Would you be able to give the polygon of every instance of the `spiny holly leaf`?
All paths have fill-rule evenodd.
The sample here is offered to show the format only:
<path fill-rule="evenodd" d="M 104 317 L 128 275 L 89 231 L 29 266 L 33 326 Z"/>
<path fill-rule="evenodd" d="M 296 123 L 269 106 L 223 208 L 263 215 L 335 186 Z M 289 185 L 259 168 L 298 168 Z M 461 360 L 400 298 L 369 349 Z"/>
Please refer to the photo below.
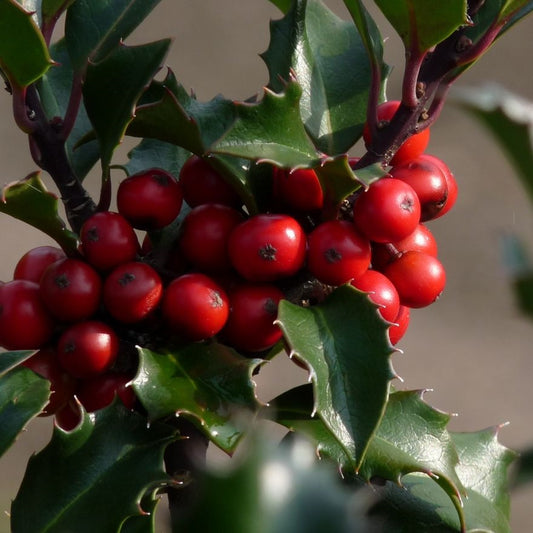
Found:
<path fill-rule="evenodd" d="M 56 427 L 51 441 L 42 451 L 31 457 L 19 491 L 12 505 L 11 514 L 13 531 L 32 533 L 36 531 L 89 533 L 119 531 L 122 523 L 129 517 L 142 515 L 141 500 L 168 481 L 168 477 L 163 468 L 163 453 L 166 446 L 177 437 L 171 427 L 156 423 L 147 427 L 145 416 L 129 411 L 118 401 L 110 406 L 89 416 L 85 414 L 83 421 L 76 429 L 68 433 Z"/>
<path fill-rule="evenodd" d="M 41 77 L 52 64 L 43 36 L 29 13 L 14 0 L 0 0 L 0 68 L 4 73 L 13 87 L 26 87 Z"/>
<path fill-rule="evenodd" d="M 233 452 L 244 432 L 237 419 L 247 414 L 252 415 L 259 406 L 254 390 L 255 386 L 251 378 L 253 370 L 260 364 L 260 360 L 247 359 L 225 346 L 213 343 L 209 344 L 192 343 L 170 353 L 156 353 L 147 349 L 139 349 L 140 357 L 139 372 L 132 383 L 137 395 L 146 409 L 150 419 L 155 420 L 170 415 L 183 415 L 199 426 L 212 442 L 229 454 Z"/>
<path fill-rule="evenodd" d="M 127 127 L 133 116 L 135 105 L 145 87 L 159 69 L 171 42 L 166 39 L 160 41 L 138 46 L 131 47 L 121 46 L 99 63 L 90 63 L 88 67 L 83 92 L 86 109 L 100 143 L 102 164 L 104 171 L 110 163 L 113 152 L 122 139 Z"/>
<path fill-rule="evenodd" d="M 52 68 L 39 80 L 37 87 L 45 113 L 49 119 L 56 117 L 64 117 L 67 109 L 71 93 L 74 74 L 64 40 L 62 39 L 50 46 L 50 53 L 57 65 Z M 81 102 L 74 126 L 66 141 L 66 152 L 73 170 L 77 177 L 82 181 L 100 157 L 98 139 L 93 139 L 78 146 L 78 142 L 92 131 L 92 126 L 85 109 L 83 102 Z"/>
<path fill-rule="evenodd" d="M 16 439 L 18 435 L 32 418 L 36 417 L 43 409 L 47 403 L 50 396 L 49 382 L 25 367 L 18 367 L 0 375 L 0 428 L 0 456 L 6 452 Z M 2 358 L 5 354 L 0 354 Z"/>
<path fill-rule="evenodd" d="M 118 533 L 152 533 L 156 532 L 156 513 L 157 507 L 160 501 L 160 497 L 155 494 L 148 494 L 142 499 L 140 507 L 143 511 L 143 515 L 134 516 L 127 518 L 120 529 Z"/>
<path fill-rule="evenodd" d="M 383 415 L 387 400 L 390 380 L 395 376 L 389 359 L 394 350 L 387 339 L 387 325 L 382 319 L 377 308 L 369 299 L 367 295 L 348 285 L 338 288 L 321 304 L 308 308 L 302 308 L 283 300 L 279 305 L 278 320 L 290 350 L 291 356 L 295 356 L 308 367 L 313 384 L 315 404 L 313 410 L 336 438 L 355 467 L 359 467 Z"/>
<path fill-rule="evenodd" d="M 468 22 L 466 0 L 449 0 L 445 2 L 438 0 L 408 0 L 404 2 L 398 2 L 390 0 L 375 0 L 378 6 L 402 39 L 407 50 L 419 52 L 425 52 L 442 41 L 460 27 Z"/>
<path fill-rule="evenodd" d="M 34 350 L 17 350 L 15 351 L 9 351 L 0 353 L 0 377 L 14 368 L 24 361 L 28 359 L 37 352 Z"/>
<path fill-rule="evenodd" d="M 360 138 L 365 120 L 369 88 L 371 80 L 371 71 L 365 46 L 354 24 L 339 18 L 319 0 L 299 0 L 292 3 L 292 8 L 282 20 L 271 22 L 271 41 L 268 49 L 262 56 L 268 68 L 270 76 L 269 87 L 276 92 L 283 90 L 283 80 L 287 80 L 294 76 L 303 89 L 300 104 L 301 118 L 316 147 L 325 154 L 332 155 L 344 153 Z M 369 21 L 374 40 L 382 42 L 377 27 Z"/>
<path fill-rule="evenodd" d="M 24 179 L 7 185 L 3 188 L 0 200 L 0 211 L 25 222 L 44 232 L 52 238 L 67 252 L 74 252 L 77 248 L 77 237 L 66 226 L 64 222 L 58 215 L 58 198 L 52 193 L 48 191 L 40 178 L 40 172 L 37 171 Z"/>
<path fill-rule="evenodd" d="M 315 149 L 305 130 L 300 117 L 299 103 L 302 92 L 301 86 L 293 80 L 286 85 L 283 93 L 275 93 L 268 89 L 264 91 L 263 99 L 258 103 L 235 102 L 237 120 L 225 135 L 213 145 L 210 152 L 231 155 L 255 161 L 267 161 L 285 167 L 312 167 L 318 163 L 320 155 Z"/>
<path fill-rule="evenodd" d="M 375 512 L 384 520 L 384 527 L 387 532 L 436 531 L 453 531 L 510 533 L 509 518 L 509 503 L 507 477 L 507 471 L 510 464 L 515 459 L 515 454 L 497 442 L 497 430 L 490 429 L 475 433 L 451 434 L 459 456 L 459 464 L 456 469 L 459 477 L 467 491 L 461 508 L 455 508 L 444 492 L 429 477 L 416 474 L 411 474 L 403 478 L 404 489 L 389 483 L 382 489 L 376 489 L 379 495 L 384 498 L 385 503 L 378 506 Z"/>
<path fill-rule="evenodd" d="M 184 520 L 176 524 L 175 531 L 191 531 L 206 532 L 214 531 L 240 533 L 290 533 L 302 531 L 309 533 L 321 533 L 328 530 L 337 533 L 362 533 L 373 530 L 364 515 L 370 501 L 368 495 L 361 492 L 355 495 L 342 487 L 335 473 L 324 464 L 317 463 L 312 450 L 307 443 L 299 441 L 276 449 L 266 435 L 259 433 L 250 442 L 241 461 L 228 472 L 206 471 L 200 479 L 198 499 Z"/>
<path fill-rule="evenodd" d="M 84 70 L 89 60 L 94 63 L 102 60 L 118 46 L 146 17 L 161 0 L 100 0 L 96 2 L 92 0 L 76 0 L 68 9 L 65 26 L 65 36 L 73 67 L 76 72 Z"/>
<path fill-rule="evenodd" d="M 504 33 L 510 29 L 514 24 L 518 22 L 527 15 L 533 11 L 533 1 L 529 0 L 526 0 L 518 2 L 518 7 L 508 18 L 508 20 L 501 30 L 498 36 L 499 37 Z"/>
<path fill-rule="evenodd" d="M 504 0 L 499 16 L 500 21 L 508 20 L 512 17 L 514 17 L 513 23 L 517 21 L 518 18 L 522 18 L 531 11 L 533 10 L 533 2 L 530 0 Z"/>
<path fill-rule="evenodd" d="M 60 15 L 62 13 L 69 8 L 69 6 L 73 4 L 75 0 L 42 0 L 42 4 L 41 9 L 43 22 L 48 25 L 52 20 L 57 19 Z"/>
<path fill-rule="evenodd" d="M 515 169 L 531 199 L 533 202 L 533 104 L 497 85 L 492 84 L 481 88 L 467 88 L 455 89 L 452 95 L 453 101 L 469 112 L 483 124 L 493 135 Z"/>

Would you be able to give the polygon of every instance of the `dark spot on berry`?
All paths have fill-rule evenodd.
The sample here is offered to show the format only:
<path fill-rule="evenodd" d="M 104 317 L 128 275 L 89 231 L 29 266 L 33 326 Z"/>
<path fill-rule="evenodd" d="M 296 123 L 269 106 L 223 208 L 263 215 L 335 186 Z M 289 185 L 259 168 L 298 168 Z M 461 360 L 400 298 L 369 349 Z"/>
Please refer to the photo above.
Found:
<path fill-rule="evenodd" d="M 97 242 L 99 239 L 99 233 L 97 227 L 93 226 L 94 227 L 89 228 L 87 232 L 87 237 L 90 242 Z"/>
<path fill-rule="evenodd" d="M 263 308 L 267 314 L 274 316 L 278 315 L 277 314 L 278 307 L 275 301 L 271 298 L 267 298 L 263 306 Z"/>
<path fill-rule="evenodd" d="M 263 247 L 259 248 L 258 253 L 261 258 L 262 259 L 268 261 L 275 261 L 276 259 L 277 250 L 271 243 L 267 244 Z"/>
<path fill-rule="evenodd" d="M 120 285 L 120 286 L 124 287 L 135 280 L 136 276 L 132 273 L 127 272 L 118 281 Z"/>
<path fill-rule="evenodd" d="M 333 248 L 330 248 L 324 252 L 324 256 L 328 263 L 334 263 L 338 262 L 342 260 L 342 254 L 337 250 Z"/>
<path fill-rule="evenodd" d="M 219 308 L 223 307 L 224 303 L 224 302 L 219 292 L 215 290 L 210 290 L 211 307 L 215 308 Z"/>
<path fill-rule="evenodd" d="M 58 288 L 63 289 L 64 289 L 70 286 L 70 281 L 67 275 L 65 274 L 59 274 L 61 275 L 55 277 L 54 282 Z"/>
<path fill-rule="evenodd" d="M 400 205 L 402 209 L 407 211 L 412 212 L 415 204 L 413 197 L 410 195 L 405 195 Z"/>

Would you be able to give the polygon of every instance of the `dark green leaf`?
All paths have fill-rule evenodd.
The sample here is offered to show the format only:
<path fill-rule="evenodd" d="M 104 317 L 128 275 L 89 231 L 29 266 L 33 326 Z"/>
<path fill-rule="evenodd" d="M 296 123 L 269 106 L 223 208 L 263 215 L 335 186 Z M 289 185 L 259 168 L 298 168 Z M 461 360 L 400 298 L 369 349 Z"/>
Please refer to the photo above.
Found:
<path fill-rule="evenodd" d="M 270 0 L 270 2 L 280 9 L 283 13 L 287 13 L 289 10 L 291 6 L 292 2 L 292 0 Z"/>
<path fill-rule="evenodd" d="M 0 376 L 0 457 L 13 443 L 29 421 L 40 413 L 48 402 L 50 395 L 49 382 L 28 369 L 19 366 Z M 5 354 L 0 354 L 1 358 Z"/>
<path fill-rule="evenodd" d="M 498 37 L 507 31 L 516 23 L 523 19 L 527 15 L 533 11 L 533 1 L 529 0 L 526 2 L 521 2 L 521 4 L 525 4 L 524 6 L 516 10 L 511 16 L 508 21 L 499 33 Z"/>
<path fill-rule="evenodd" d="M 15 0 L 0 0 L 0 68 L 7 76 L 12 86 L 17 87 L 26 87 L 41 77 L 52 64 L 43 36 L 29 13 L 22 8 Z"/>
<path fill-rule="evenodd" d="M 130 411 L 118 402 L 92 415 L 86 415 L 81 425 L 68 433 L 56 427 L 50 443 L 40 452 L 31 458 L 23 480 L 11 510 L 12 528 L 19 533 L 33 533 L 37 531 L 55 533 L 74 532 L 79 533 L 116 532 L 128 517 L 142 515 L 141 500 L 169 480 L 163 468 L 163 451 L 170 441 L 176 438 L 172 428 L 158 423 L 147 426 L 145 417 Z"/>
<path fill-rule="evenodd" d="M 302 92 L 301 86 L 296 81 L 292 81 L 287 84 L 283 93 L 277 94 L 266 88 L 262 101 L 258 103 L 235 103 L 235 107 L 238 118 L 226 134 L 211 147 L 211 152 L 235 156 L 256 161 L 268 161 L 283 167 L 308 167 L 315 166 L 319 161 L 320 155 L 315 149 L 305 130 L 300 118 L 299 103 Z"/>
<path fill-rule="evenodd" d="M 69 6 L 73 4 L 76 0 L 42 0 L 42 18 L 45 23 L 49 23 L 55 19 L 57 19 L 59 15 L 65 11 Z"/>
<path fill-rule="evenodd" d="M 393 0 L 374 0 L 399 35 L 404 43 L 406 49 L 416 52 L 426 52 L 435 45 L 441 42 L 458 28 L 467 23 L 467 0 L 448 0 L 444 3 L 440 0 L 409 0 L 400 2 Z"/>
<path fill-rule="evenodd" d="M 35 350 L 19 350 L 15 351 L 9 351 L 0 353 L 0 378 L 7 372 L 11 370 L 30 357 L 35 354 Z"/>
<path fill-rule="evenodd" d="M 66 48 L 64 38 L 51 45 L 50 52 L 57 65 L 50 69 L 39 81 L 37 86 L 43 107 L 49 119 L 56 117 L 64 117 L 66 112 L 71 93 L 74 74 Z M 78 142 L 92 130 L 92 125 L 87 115 L 83 102 L 81 102 L 74 126 L 66 142 L 66 152 L 75 175 L 82 181 L 100 157 L 98 142 L 96 138 L 77 147 Z"/>
<path fill-rule="evenodd" d="M 279 307 L 278 319 L 291 352 L 291 356 L 295 356 L 308 366 L 313 384 L 315 401 L 314 411 L 336 438 L 355 467 L 360 466 L 383 415 L 387 400 L 390 381 L 394 376 L 389 357 L 394 351 L 388 340 L 386 323 L 382 320 L 377 308 L 364 293 L 347 285 L 338 288 L 321 304 L 306 309 L 282 300 Z"/>
<path fill-rule="evenodd" d="M 48 191 L 40 178 L 40 172 L 35 172 L 24 179 L 7 185 L 3 188 L 0 200 L 0 211 L 25 222 L 44 232 L 52 238 L 67 252 L 74 252 L 77 248 L 77 238 L 66 226 L 64 222 L 58 215 L 58 198 L 52 193 Z"/>
<path fill-rule="evenodd" d="M 171 43 L 168 39 L 134 47 L 121 46 L 99 63 L 91 63 L 88 68 L 83 90 L 85 105 L 100 144 L 102 164 L 104 171 L 111 161 L 113 152 L 120 142 L 133 116 L 135 105 L 145 87 L 159 69 Z"/>
<path fill-rule="evenodd" d="M 500 13 L 499 20 L 507 20 L 512 17 L 522 17 L 524 16 L 532 10 L 533 10 L 533 2 L 530 0 L 505 0 Z M 515 18 L 514 22 L 517 22 L 516 18 Z"/>
<path fill-rule="evenodd" d="M 533 104 L 496 85 L 489 85 L 482 88 L 465 88 L 457 89 L 452 93 L 453 101 L 469 112 L 483 124 L 494 137 L 515 169 L 524 187 L 533 202 L 533 156 L 531 131 L 533 127 Z"/>
<path fill-rule="evenodd" d="M 144 514 L 127 518 L 120 529 L 119 533 L 152 533 L 156 532 L 156 510 L 161 498 L 156 494 L 148 494 L 141 500 L 141 508 Z"/>
<path fill-rule="evenodd" d="M 187 417 L 203 431 L 211 441 L 228 453 L 233 453 L 244 431 L 239 419 L 244 415 L 253 415 L 259 406 L 254 390 L 254 384 L 251 378 L 253 371 L 262 361 L 242 357 L 231 349 L 219 344 L 207 344 L 193 343 L 171 353 L 156 353 L 146 349 L 140 349 L 140 365 L 138 373 L 133 382 L 133 387 L 152 420 L 175 414 Z"/>
<path fill-rule="evenodd" d="M 88 60 L 92 62 L 98 62 L 102 60 L 118 46 L 146 17 L 161 0 L 76 0 L 68 10 L 65 26 L 65 36 L 73 67 L 76 72 L 82 71 L 86 67 Z"/>
<path fill-rule="evenodd" d="M 325 154 L 334 155 L 346 152 L 360 137 L 365 120 L 369 88 L 371 80 L 371 69 L 364 43 L 354 25 L 339 18 L 322 3 L 316 0 L 297 0 L 283 20 L 271 22 L 271 41 L 268 49 L 262 56 L 268 67 L 270 76 L 269 87 L 278 92 L 284 89 L 283 80 L 289 80 L 292 72 L 303 90 L 300 102 L 300 111 L 303 122 L 316 147 Z M 382 42 L 377 28 L 371 25 L 373 41 Z M 382 66 L 381 49 L 376 48 L 377 59 L 380 70 Z"/>

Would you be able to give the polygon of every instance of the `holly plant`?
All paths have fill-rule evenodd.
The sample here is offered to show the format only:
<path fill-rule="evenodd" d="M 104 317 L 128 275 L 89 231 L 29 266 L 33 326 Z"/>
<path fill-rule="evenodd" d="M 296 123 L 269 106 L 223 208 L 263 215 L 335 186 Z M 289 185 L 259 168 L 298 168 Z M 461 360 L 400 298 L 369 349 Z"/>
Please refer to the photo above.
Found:
<path fill-rule="evenodd" d="M 27 136 L 36 171 L 2 188 L 0 211 L 35 227 L 56 243 L 31 249 L 18 260 L 12 279 L 0 283 L 0 453 L 6 451 L 35 416 L 54 417 L 52 440 L 32 457 L 10 511 L 12 532 L 151 532 L 161 496 L 167 493 L 173 531 L 289 532 L 296 531 L 510 531 L 507 470 L 516 455 L 498 442 L 498 427 L 468 434 L 448 431 L 449 416 L 427 405 L 420 391 L 395 389 L 391 358 L 409 325 L 410 309 L 430 306 L 445 289 L 446 273 L 428 224 L 453 209 L 458 187 L 449 165 L 426 150 L 432 124 L 437 120 L 451 85 L 505 32 L 533 9 L 532 0 L 374 0 L 405 46 L 401 95 L 387 99 L 386 84 L 392 66 L 384 63 L 384 40 L 362 0 L 344 0 L 345 18 L 339 18 L 320 0 L 271 0 L 281 13 L 270 25 L 270 44 L 261 57 L 269 71 L 263 92 L 242 102 L 220 96 L 200 102 L 164 63 L 171 42 L 168 38 L 133 46 L 127 40 L 160 0 L 0 0 L 0 70 L 12 102 L 14 122 Z M 286 357 L 307 371 L 309 382 L 286 391 L 265 406 L 256 396 L 254 378 L 268 360 Z M 243 448 L 238 465 L 225 475 L 205 468 L 207 446 L 217 447 L 229 456 Z M 265 420 L 289 431 L 281 443 L 273 443 L 260 430 Z M 125 163 L 117 160 L 116 149 L 126 135 L 137 140 Z M 98 197 L 90 195 L 83 182 L 91 170 L 101 175 Z"/>

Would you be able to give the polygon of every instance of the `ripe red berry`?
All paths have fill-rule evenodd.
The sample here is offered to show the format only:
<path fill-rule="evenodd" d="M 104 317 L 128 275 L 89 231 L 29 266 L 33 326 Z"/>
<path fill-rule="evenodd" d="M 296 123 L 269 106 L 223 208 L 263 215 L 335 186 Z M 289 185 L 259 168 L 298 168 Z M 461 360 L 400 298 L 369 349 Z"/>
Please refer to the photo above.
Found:
<path fill-rule="evenodd" d="M 415 230 L 420 220 L 420 203 L 416 193 L 411 186 L 401 180 L 385 177 L 375 182 L 358 196 L 353 207 L 353 217 L 356 228 L 371 241 L 386 243 L 397 241 L 406 237 Z"/>
<path fill-rule="evenodd" d="M 373 270 L 368 270 L 361 276 L 350 283 L 361 291 L 369 293 L 369 298 L 380 307 L 379 312 L 384 319 L 392 323 L 397 317 L 400 306 L 400 299 L 397 290 L 391 281 L 380 272 Z"/>
<path fill-rule="evenodd" d="M 50 381 L 50 390 L 51 394 L 48 403 L 43 410 L 42 416 L 48 416 L 53 414 L 61 408 L 73 397 L 76 386 L 76 381 L 73 377 L 66 373 L 58 361 L 56 351 L 52 348 L 48 347 L 42 349 L 21 364 L 26 367 L 29 368 L 42 377 Z"/>
<path fill-rule="evenodd" d="M 179 180 L 183 190 L 184 199 L 190 207 L 194 207 L 208 203 L 214 203 L 226 205 L 232 207 L 239 207 L 242 203 L 239 196 L 235 191 L 216 170 L 203 159 L 193 154 L 185 163 L 180 171 Z"/>
<path fill-rule="evenodd" d="M 232 267 L 228 252 L 228 240 L 233 229 L 244 220 L 241 213 L 230 207 L 220 204 L 203 204 L 191 210 L 182 222 L 179 247 L 184 258 L 194 267 L 205 272 L 212 273 L 229 271 Z"/>
<path fill-rule="evenodd" d="M 280 200 L 283 205 L 298 212 L 311 212 L 320 210 L 323 206 L 324 198 L 322 187 L 316 172 L 312 169 L 282 169 L 274 166 L 273 171 L 273 178 L 274 196 Z"/>
<path fill-rule="evenodd" d="M 295 274 L 304 264 L 306 253 L 306 236 L 300 224 L 292 217 L 282 214 L 259 214 L 250 218 L 236 227 L 230 235 L 228 246 L 229 255 L 233 265 L 240 275 L 249 281 L 272 281 Z"/>
<path fill-rule="evenodd" d="M 192 341 L 204 340 L 220 332 L 227 320 L 229 312 L 229 302 L 225 291 L 214 281 L 206 275 L 198 273 L 191 273 L 179 277 L 173 280 L 164 291 L 161 306 L 163 317 L 171 328 L 177 333 Z"/>
<path fill-rule="evenodd" d="M 139 243 L 133 227 L 123 216 L 118 213 L 106 211 L 96 213 L 86 220 L 80 231 L 80 239 L 83 253 L 87 261 L 98 270 L 109 270 L 120 264 L 134 260 L 139 250 Z"/>
<path fill-rule="evenodd" d="M 111 404 L 117 395 L 122 402 L 128 409 L 132 409 L 135 405 L 136 397 L 132 387 L 128 385 L 131 380 L 131 376 L 124 374 L 106 373 L 81 381 L 77 390 L 77 397 L 87 412 L 91 413 L 103 408 Z"/>
<path fill-rule="evenodd" d="M 99 307 L 102 283 L 99 275 L 88 263 L 72 258 L 67 258 L 56 262 L 49 266 L 42 275 L 40 285 L 40 294 L 44 303 L 52 315 L 61 321 L 72 322 L 86 319 L 92 316 Z"/>
<path fill-rule="evenodd" d="M 163 291 L 161 278 L 155 270 L 147 264 L 139 262 L 130 262 L 119 265 L 109 274 L 104 283 L 103 292 L 103 303 L 108 312 L 117 320 L 124 323 L 134 323 L 142 320 L 151 314 L 159 304 Z"/>
<path fill-rule="evenodd" d="M 182 188 L 178 181 L 169 173 L 162 169 L 153 168 L 130 176 L 121 182 L 117 191 L 117 205 L 119 213 L 125 217 L 133 227 L 145 230 L 161 229 L 171 223 L 178 215 L 181 209 L 183 198 Z"/>
<path fill-rule="evenodd" d="M 458 187 L 454 176 L 449 167 L 438 157 L 428 154 L 421 154 L 420 159 L 427 161 L 439 167 L 443 174 L 447 183 L 448 195 L 444 206 L 437 214 L 434 218 L 439 218 L 446 214 L 452 208 L 456 201 L 458 193 Z"/>
<path fill-rule="evenodd" d="M 438 166 L 422 157 L 420 157 L 400 165 L 395 166 L 388 172 L 392 177 L 399 179 L 409 184 L 415 191 L 419 199 L 421 206 L 421 221 L 427 221 L 436 218 L 447 202 L 448 192 L 448 184 L 443 172 Z"/>
<path fill-rule="evenodd" d="M 400 305 L 399 312 L 394 320 L 394 324 L 389 327 L 389 337 L 391 344 L 396 345 L 399 341 L 405 334 L 409 326 L 410 320 L 410 308 Z"/>
<path fill-rule="evenodd" d="M 77 427 L 80 423 L 82 419 L 82 415 L 80 407 L 78 403 L 73 399 L 72 399 L 55 413 L 55 424 L 64 431 L 70 432 Z"/>
<path fill-rule="evenodd" d="M 438 252 L 437 242 L 431 232 L 424 224 L 419 224 L 413 232 L 403 239 L 393 242 L 391 248 L 388 244 L 376 243 L 372 243 L 372 267 L 377 270 L 382 270 L 390 262 L 394 260 L 396 254 L 413 250 L 425 252 L 437 258 Z"/>
<path fill-rule="evenodd" d="M 38 284 L 27 280 L 14 280 L 0 285 L 0 345 L 8 350 L 37 349 L 45 345 L 50 339 L 54 330 L 54 322 L 50 314 L 40 298 Z"/>
<path fill-rule="evenodd" d="M 371 250 L 369 241 L 359 233 L 353 224 L 347 221 L 331 220 L 318 225 L 308 236 L 308 255 L 307 266 L 310 272 L 320 281 L 325 284 L 337 286 L 359 277 L 367 270 L 370 264 Z"/>
<path fill-rule="evenodd" d="M 445 286 L 446 278 L 444 267 L 437 258 L 426 253 L 417 251 L 409 251 L 399 256 L 391 263 L 386 266 L 383 272 L 392 282 L 396 288 L 400 297 L 400 304 L 412 308 L 419 308 L 427 306 L 434 302 L 442 292 Z"/>
<path fill-rule="evenodd" d="M 414 134 L 405 141 L 396 152 L 390 162 L 391 166 L 401 164 L 416 158 L 424 152 L 429 142 L 430 134 L 429 127 L 419 132 Z M 401 101 L 392 100 L 380 104 L 377 109 L 378 124 L 387 124 L 393 117 L 400 106 Z M 363 136 L 366 146 L 369 147 L 372 141 L 369 127 L 365 124 L 363 132 Z"/>
<path fill-rule="evenodd" d="M 45 269 L 51 264 L 66 257 L 63 250 L 54 246 L 39 246 L 28 251 L 20 258 L 15 267 L 13 279 L 23 279 L 39 283 L 41 277 Z"/>
<path fill-rule="evenodd" d="M 230 302 L 230 312 L 228 320 L 222 332 L 225 342 L 237 349 L 247 352 L 256 352 L 268 349 L 281 339 L 282 333 L 278 325 L 273 323 L 277 317 L 278 305 L 284 295 L 276 286 L 267 284 L 243 284 L 233 289 L 229 294 Z"/>
<path fill-rule="evenodd" d="M 118 354 L 119 344 L 118 338 L 113 330 L 105 323 L 98 321 L 85 321 L 76 323 L 64 331 L 59 339 L 57 347 L 58 358 L 61 365 L 69 374 L 77 378 L 84 379 L 106 372 L 114 362 Z"/>

